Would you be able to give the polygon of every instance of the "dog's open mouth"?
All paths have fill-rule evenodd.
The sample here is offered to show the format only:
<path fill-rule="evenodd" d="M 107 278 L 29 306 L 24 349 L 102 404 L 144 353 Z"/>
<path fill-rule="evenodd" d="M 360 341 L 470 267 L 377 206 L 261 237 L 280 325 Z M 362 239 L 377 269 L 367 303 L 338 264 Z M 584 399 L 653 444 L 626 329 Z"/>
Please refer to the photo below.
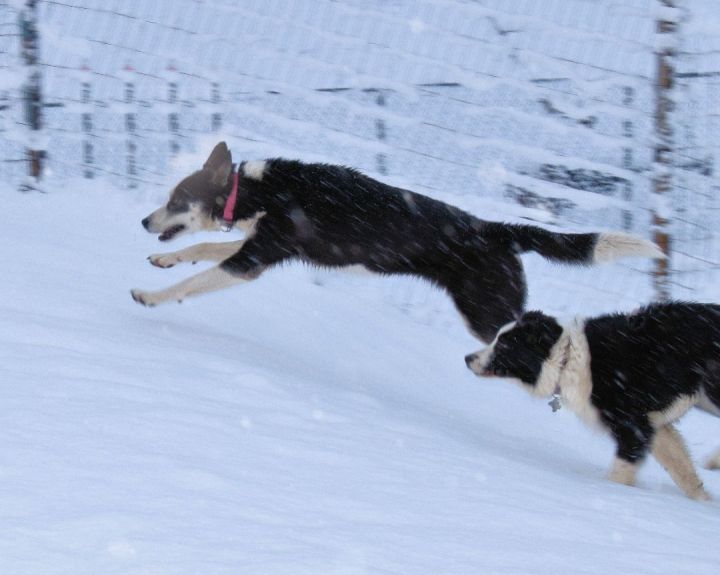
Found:
<path fill-rule="evenodd" d="M 478 376 L 488 378 L 504 377 L 507 371 L 502 368 L 494 368 L 490 366 L 484 366 L 475 372 Z"/>
<path fill-rule="evenodd" d="M 161 241 L 167 241 L 171 239 L 179 233 L 185 229 L 185 225 L 181 224 L 177 224 L 165 230 L 160 234 L 158 239 Z"/>

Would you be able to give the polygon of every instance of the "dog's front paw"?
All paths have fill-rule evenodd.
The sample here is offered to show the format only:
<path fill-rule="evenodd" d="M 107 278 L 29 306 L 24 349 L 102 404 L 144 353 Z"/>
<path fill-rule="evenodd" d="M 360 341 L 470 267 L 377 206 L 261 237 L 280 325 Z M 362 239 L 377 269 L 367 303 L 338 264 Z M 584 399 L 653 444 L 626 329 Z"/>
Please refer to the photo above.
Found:
<path fill-rule="evenodd" d="M 164 268 L 169 268 L 183 261 L 180 256 L 174 253 L 168 253 L 166 254 L 154 254 L 149 256 L 148 259 L 151 264 L 157 267 Z"/>
<path fill-rule="evenodd" d="M 152 296 L 153 293 L 138 289 L 131 289 L 131 295 L 134 301 L 138 303 L 147 307 L 152 307 L 158 304 L 157 303 Z"/>

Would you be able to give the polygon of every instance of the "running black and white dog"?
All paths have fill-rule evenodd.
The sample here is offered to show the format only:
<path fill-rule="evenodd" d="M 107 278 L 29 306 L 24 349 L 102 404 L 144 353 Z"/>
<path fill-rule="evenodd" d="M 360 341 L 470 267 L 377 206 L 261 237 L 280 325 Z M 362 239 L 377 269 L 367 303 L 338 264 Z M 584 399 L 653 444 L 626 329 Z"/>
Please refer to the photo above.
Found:
<path fill-rule="evenodd" d="M 638 468 L 649 450 L 665 468 L 679 487 L 691 498 L 702 500 L 709 499 L 691 461 L 683 441 L 672 423 L 696 405 L 720 417 L 720 309 L 718 305 L 676 302 L 650 305 L 630 314 L 607 315 L 589 319 L 577 319 L 564 327 L 554 318 L 538 312 L 530 312 L 499 330 L 498 335 L 489 347 L 466 357 L 467 366 L 479 376 L 511 378 L 535 396 L 548 397 L 555 394 L 586 423 L 597 424 L 614 438 L 617 448 L 610 480 L 633 486 Z M 708 460 L 707 468 L 720 468 L 720 450 Z"/>
<path fill-rule="evenodd" d="M 662 257 L 660 250 L 653 244 L 637 237 L 620 233 L 561 234 L 535 227 L 484 221 L 447 204 L 416 193 L 381 183 L 350 168 L 277 159 L 243 162 L 235 175 L 231 155 L 224 141 L 215 147 L 202 169 L 183 179 L 173 190 L 167 203 L 142 221 L 145 228 L 164 242 L 187 232 L 223 229 L 223 214 L 237 174 L 237 201 L 230 215 L 230 225 L 247 230 L 244 240 L 225 243 L 203 243 L 172 253 L 150 255 L 151 264 L 165 269 L 181 262 L 214 261 L 220 264 L 162 291 L 132 290 L 132 297 L 141 304 L 152 306 L 256 279 L 267 268 L 288 260 L 299 260 L 323 267 L 361 266 L 379 274 L 408 274 L 422 277 L 447 290 L 473 333 L 487 344 L 498 329 L 523 311 L 527 289 L 519 254 L 532 250 L 556 262 L 587 265 L 627 256 Z"/>

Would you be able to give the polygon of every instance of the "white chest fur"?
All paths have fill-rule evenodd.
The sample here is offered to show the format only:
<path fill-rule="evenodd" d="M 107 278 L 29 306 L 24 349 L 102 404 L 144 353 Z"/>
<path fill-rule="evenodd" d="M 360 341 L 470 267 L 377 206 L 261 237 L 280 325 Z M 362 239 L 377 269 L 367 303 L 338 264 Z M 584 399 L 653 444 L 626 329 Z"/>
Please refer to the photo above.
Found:
<path fill-rule="evenodd" d="M 591 357 L 587 339 L 584 332 L 584 320 L 578 318 L 574 320 L 566 327 L 556 347 L 558 347 L 558 355 L 563 359 L 557 358 L 557 386 L 561 396 L 562 404 L 566 406 L 583 420 L 587 424 L 593 426 L 600 426 L 600 413 L 592 403 L 591 398 L 593 384 L 590 363 Z"/>

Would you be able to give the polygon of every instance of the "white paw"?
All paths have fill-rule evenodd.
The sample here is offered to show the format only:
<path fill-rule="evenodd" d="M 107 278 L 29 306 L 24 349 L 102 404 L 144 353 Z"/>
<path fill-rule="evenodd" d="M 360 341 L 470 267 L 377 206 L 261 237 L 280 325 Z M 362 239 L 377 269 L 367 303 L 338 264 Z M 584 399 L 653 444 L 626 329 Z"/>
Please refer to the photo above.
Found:
<path fill-rule="evenodd" d="M 149 256 L 148 259 L 152 265 L 162 268 L 169 268 L 183 261 L 182 258 L 175 253 L 169 253 L 165 254 L 154 254 Z"/>
<path fill-rule="evenodd" d="M 152 307 L 160 303 L 160 300 L 155 296 L 153 292 L 150 292 L 138 289 L 131 289 L 131 295 L 134 301 L 138 303 L 147 307 Z"/>
<path fill-rule="evenodd" d="M 137 289 L 131 289 L 131 295 L 134 301 L 147 307 L 152 307 L 170 301 L 177 301 L 178 303 L 182 303 L 183 296 L 179 294 L 168 293 L 165 291 L 159 291 L 153 292 Z"/>
<path fill-rule="evenodd" d="M 135 302 L 145 306 L 150 306 L 155 305 L 151 300 L 150 293 L 142 290 L 136 289 L 131 289 L 131 296 Z"/>

